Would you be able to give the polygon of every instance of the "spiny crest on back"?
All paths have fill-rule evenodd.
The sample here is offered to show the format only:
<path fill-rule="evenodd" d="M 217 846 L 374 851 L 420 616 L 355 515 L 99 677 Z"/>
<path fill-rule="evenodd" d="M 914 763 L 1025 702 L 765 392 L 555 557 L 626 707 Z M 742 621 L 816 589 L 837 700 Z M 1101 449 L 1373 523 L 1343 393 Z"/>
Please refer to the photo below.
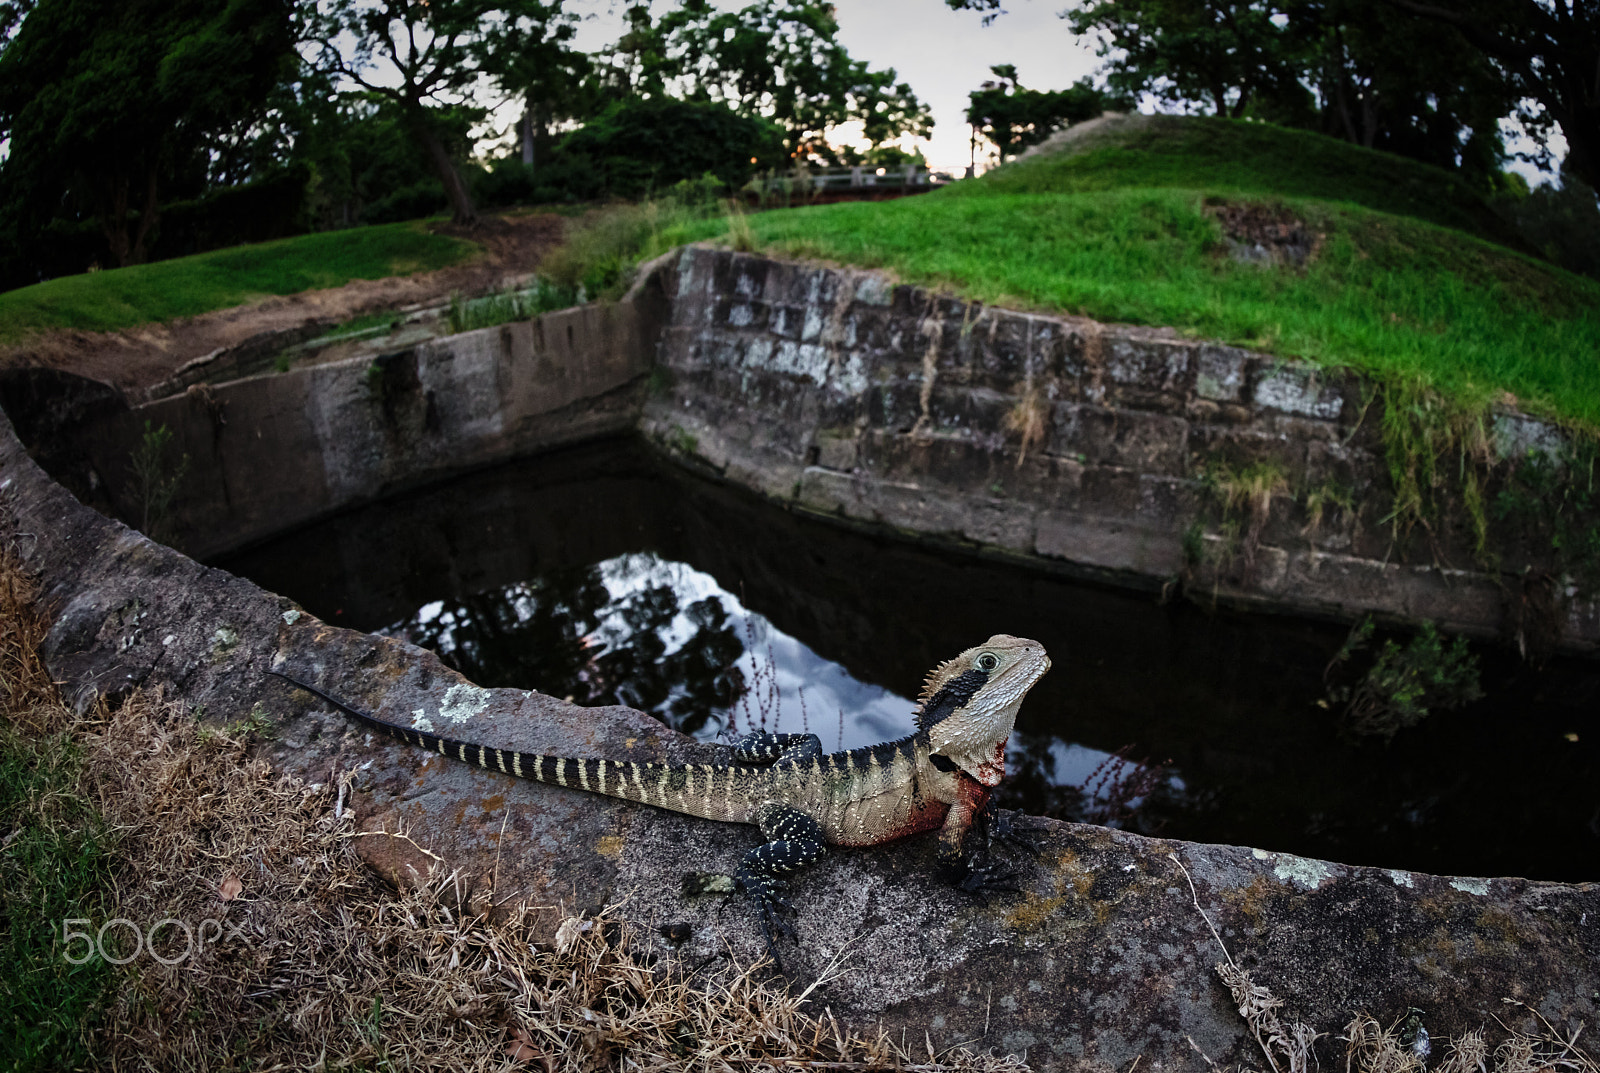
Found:
<path fill-rule="evenodd" d="M 923 688 L 918 698 L 919 707 L 924 705 L 936 695 L 939 690 L 956 672 L 951 671 L 952 667 L 960 661 L 961 657 L 940 662 L 937 666 L 928 672 Z"/>

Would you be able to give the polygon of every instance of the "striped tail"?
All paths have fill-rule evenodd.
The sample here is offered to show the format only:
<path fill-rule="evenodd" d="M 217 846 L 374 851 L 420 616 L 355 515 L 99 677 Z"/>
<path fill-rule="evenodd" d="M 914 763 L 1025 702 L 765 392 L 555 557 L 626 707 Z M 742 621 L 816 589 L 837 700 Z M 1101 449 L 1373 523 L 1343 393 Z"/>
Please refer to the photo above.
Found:
<path fill-rule="evenodd" d="M 381 720 L 348 704 L 314 686 L 277 671 L 267 671 L 315 695 L 361 723 L 398 740 L 479 767 L 530 780 L 621 798 L 699 817 L 732 822 L 754 822 L 752 798 L 758 796 L 754 783 L 765 775 L 763 771 L 707 764 L 676 766 L 667 764 L 548 756 L 461 742 Z"/>

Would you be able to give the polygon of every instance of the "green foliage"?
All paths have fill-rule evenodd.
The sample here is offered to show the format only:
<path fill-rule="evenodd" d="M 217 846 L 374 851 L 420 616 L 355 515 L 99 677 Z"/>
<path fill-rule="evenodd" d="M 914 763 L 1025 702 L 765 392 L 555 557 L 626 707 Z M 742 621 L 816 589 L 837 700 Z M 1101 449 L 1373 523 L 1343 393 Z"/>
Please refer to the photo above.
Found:
<path fill-rule="evenodd" d="M 1517 110 L 1528 95 L 1509 86 L 1504 70 L 1456 20 L 1408 18 L 1397 0 L 1081 0 L 1062 13 L 1073 33 L 1098 42 L 1105 61 L 1098 74 L 1113 92 L 1132 98 L 1149 93 L 1173 110 L 1205 110 L 1219 117 L 1260 119 L 1319 131 L 1358 145 L 1386 150 L 1462 173 L 1474 187 L 1486 192 L 1493 186 L 1505 155 L 1498 121 Z M 997 0 L 947 0 L 951 7 L 997 11 Z M 1489 5 L 1528 7 L 1517 0 L 1483 0 Z"/>
<path fill-rule="evenodd" d="M 10 137 L 10 152 L 0 170 L 0 201 L 13 242 L 36 243 L 50 220 L 94 220 L 104 234 L 112 263 L 122 265 L 142 262 L 159 221 L 160 194 L 180 170 L 203 160 L 207 133 L 248 119 L 292 54 L 288 8 L 275 0 L 133 0 L 109 6 L 94 0 L 42 0 L 28 14 L 0 57 L 0 137 Z"/>
<path fill-rule="evenodd" d="M 1029 146 L 1037 144 L 1062 127 L 1099 116 L 1108 109 L 1132 110 L 1133 100 L 1112 96 L 1094 87 L 1087 78 L 1062 91 L 1041 91 L 1026 89 L 1019 84 L 1015 66 L 999 65 L 990 68 L 997 77 L 970 94 L 966 118 L 968 123 L 980 129 L 995 146 L 1002 161 Z"/>
<path fill-rule="evenodd" d="M 784 162 L 783 129 L 762 119 L 742 116 L 723 104 L 658 98 L 651 100 L 632 99 L 618 102 L 561 141 L 561 154 L 586 162 L 594 195 L 610 195 L 633 199 L 662 190 L 679 182 L 712 176 L 727 189 L 738 189 L 757 171 L 780 166 Z"/>
<path fill-rule="evenodd" d="M 1600 280 L 1600 203 L 1595 190 L 1569 171 L 1562 173 L 1560 186 L 1548 183 L 1520 196 L 1513 195 L 1497 202 L 1497 208 L 1512 221 L 1526 241 L 1552 262 L 1574 272 Z"/>
<path fill-rule="evenodd" d="M 468 187 L 447 144 L 447 130 L 440 121 L 443 114 L 467 112 L 482 117 L 470 101 L 471 89 L 484 77 L 502 77 L 507 69 L 493 57 L 513 37 L 524 45 L 545 36 L 562 21 L 561 4 L 538 0 L 373 0 L 316 0 L 303 6 L 303 36 L 315 48 L 318 67 L 327 75 L 355 84 L 373 98 L 385 100 L 394 108 L 419 157 L 434 171 L 457 224 L 470 224 L 478 216 Z"/>
<path fill-rule="evenodd" d="M 712 176 L 701 180 L 678 183 L 658 199 L 598 210 L 568 225 L 565 243 L 546 256 L 540 266 L 540 274 L 558 289 L 576 292 L 580 300 L 619 296 L 632 281 L 634 266 L 678 243 L 679 237 L 700 221 L 719 217 L 723 206 L 716 196 L 720 183 Z"/>
<path fill-rule="evenodd" d="M 1267 458 L 1236 469 L 1223 460 L 1214 460 L 1205 466 L 1201 474 L 1203 485 L 1220 508 L 1225 529 L 1238 539 L 1238 551 L 1242 553 L 1247 566 L 1253 563 L 1261 533 L 1270 518 L 1273 497 L 1289 494 L 1290 486 L 1286 473 L 1276 461 Z"/>
<path fill-rule="evenodd" d="M 1447 489 L 1458 491 L 1474 528 L 1476 554 L 1481 558 L 1486 554 L 1487 518 L 1483 503 L 1481 473 L 1492 462 L 1492 444 L 1481 405 L 1440 395 L 1421 377 L 1390 377 L 1381 388 L 1384 403 L 1382 432 L 1394 499 L 1389 518 L 1396 538 L 1406 536 L 1417 523 L 1428 527 L 1441 516 L 1440 494 Z"/>
<path fill-rule="evenodd" d="M 67 277 L 0 294 L 0 342 L 18 341 L 30 332 L 61 328 L 104 332 L 229 307 L 256 298 L 344 284 L 353 279 L 375 279 L 437 268 L 461 261 L 477 249 L 472 243 L 428 232 L 416 224 L 399 224 L 311 235 L 196 255 L 153 264 Z"/>
<path fill-rule="evenodd" d="M 502 293 L 476 299 L 464 299 L 460 294 L 452 294 L 447 319 L 452 333 L 464 332 L 532 318 L 547 312 L 572 306 L 578 301 L 575 289 L 561 288 L 543 279 L 538 279 L 531 288 L 524 290 L 509 289 Z"/>
<path fill-rule="evenodd" d="M 140 443 L 130 458 L 134 493 L 140 509 L 140 530 L 153 539 L 163 540 L 168 538 L 170 508 L 187 473 L 190 458 L 184 453 L 175 460 L 171 459 L 172 430 L 164 424 L 154 426 L 146 419 Z"/>
<path fill-rule="evenodd" d="M 810 0 L 758 0 L 735 12 L 720 11 L 707 0 L 688 0 L 653 23 L 644 4 L 630 8 L 630 28 L 610 55 L 601 58 L 592 77 L 596 95 L 662 97 L 668 86 L 681 87 L 689 99 L 724 101 L 743 115 L 766 118 L 786 131 L 787 151 L 800 160 L 812 155 L 831 163 L 833 154 L 823 139 L 832 128 L 852 120 L 863 123 L 865 137 L 875 145 L 902 135 L 926 135 L 933 127 L 930 113 L 892 68 L 879 70 L 852 58 L 838 39 L 838 24 L 831 5 Z"/>
<path fill-rule="evenodd" d="M 64 734 L 32 741 L 6 725 L 0 725 L 0 828 L 9 833 L 0 856 L 0 1068 L 22 1071 L 80 1068 L 91 1061 L 87 1035 L 112 983 L 112 967 L 95 955 L 79 966 L 68 963 L 62 939 L 64 922 L 69 919 L 105 920 L 103 891 L 111 889 L 111 830 L 78 791 L 81 754 Z M 86 951 L 76 942 L 70 952 L 75 959 Z"/>
<path fill-rule="evenodd" d="M 1495 519 L 1509 526 L 1532 545 L 1548 547 L 1552 560 L 1552 575 L 1573 577 L 1582 589 L 1593 592 L 1600 588 L 1600 471 L 1600 447 L 1592 441 L 1582 441 L 1555 457 L 1540 451 L 1531 451 L 1527 457 L 1515 461 L 1491 506 Z"/>
<path fill-rule="evenodd" d="M 1386 640 L 1363 670 L 1357 664 L 1357 656 L 1368 649 L 1375 630 L 1370 616 L 1354 627 L 1325 673 L 1333 679 L 1324 706 L 1344 705 L 1344 727 L 1356 737 L 1381 737 L 1387 744 L 1400 730 L 1416 726 L 1433 711 L 1455 709 L 1480 698 L 1479 662 L 1462 636 L 1446 642 L 1432 622 L 1424 622 L 1418 633 L 1403 646 L 1392 639 Z"/>

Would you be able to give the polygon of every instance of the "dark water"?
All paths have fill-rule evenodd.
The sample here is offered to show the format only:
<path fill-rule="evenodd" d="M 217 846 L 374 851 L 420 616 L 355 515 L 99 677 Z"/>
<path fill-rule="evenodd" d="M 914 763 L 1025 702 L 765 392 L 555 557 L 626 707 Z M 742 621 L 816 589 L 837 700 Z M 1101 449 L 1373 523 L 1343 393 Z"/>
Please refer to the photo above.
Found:
<path fill-rule="evenodd" d="M 1104 820 L 1178 839 L 1239 844 L 1354 863 L 1459 875 L 1513 875 L 1562 880 L 1600 880 L 1600 664 L 1557 660 L 1535 673 L 1501 650 L 1481 647 L 1483 700 L 1432 716 L 1387 743 L 1342 736 L 1336 711 L 1322 707 L 1324 670 L 1347 636 L 1346 628 L 1283 617 L 1220 612 L 852 532 L 777 510 L 750 495 L 681 474 L 626 440 L 539 457 L 349 513 L 216 564 L 289 596 L 327 621 L 425 643 L 480 685 L 530 687 L 588 704 L 629 703 L 703 738 L 759 726 L 810 729 L 831 749 L 903 735 L 925 672 L 938 662 L 999 632 L 1035 637 L 1049 648 L 1055 669 L 1030 693 L 1017 728 L 1007 802 L 1037 812 Z M 1114 753 L 1163 765 L 1156 771 L 1107 759 Z"/>

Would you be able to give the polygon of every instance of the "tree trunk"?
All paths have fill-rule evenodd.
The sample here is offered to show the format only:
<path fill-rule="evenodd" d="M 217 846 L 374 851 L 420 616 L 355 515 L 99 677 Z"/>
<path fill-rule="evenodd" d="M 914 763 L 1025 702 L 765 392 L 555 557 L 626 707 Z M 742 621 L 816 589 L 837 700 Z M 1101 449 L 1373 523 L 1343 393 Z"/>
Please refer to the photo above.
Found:
<path fill-rule="evenodd" d="M 441 180 L 447 199 L 452 207 L 452 223 L 469 227 L 477 222 L 478 216 L 470 192 L 445 147 L 442 140 L 428 122 L 426 115 L 413 120 L 411 124 L 412 135 L 426 154 L 432 167 Z"/>
<path fill-rule="evenodd" d="M 521 158 L 524 165 L 531 168 L 535 165 L 534 117 L 535 106 L 531 93 L 526 101 L 524 113 L 521 124 Z"/>
<path fill-rule="evenodd" d="M 147 170 L 145 203 L 129 256 L 129 263 L 136 264 L 143 263 L 147 256 L 146 242 L 153 234 L 159 221 L 159 207 L 157 197 L 157 175 L 155 166 L 151 165 Z"/>
<path fill-rule="evenodd" d="M 101 227 L 112 259 L 117 267 L 125 267 L 128 263 L 129 245 L 126 226 L 128 206 L 128 181 L 126 175 L 118 173 L 111 180 L 111 192 L 100 214 Z"/>

